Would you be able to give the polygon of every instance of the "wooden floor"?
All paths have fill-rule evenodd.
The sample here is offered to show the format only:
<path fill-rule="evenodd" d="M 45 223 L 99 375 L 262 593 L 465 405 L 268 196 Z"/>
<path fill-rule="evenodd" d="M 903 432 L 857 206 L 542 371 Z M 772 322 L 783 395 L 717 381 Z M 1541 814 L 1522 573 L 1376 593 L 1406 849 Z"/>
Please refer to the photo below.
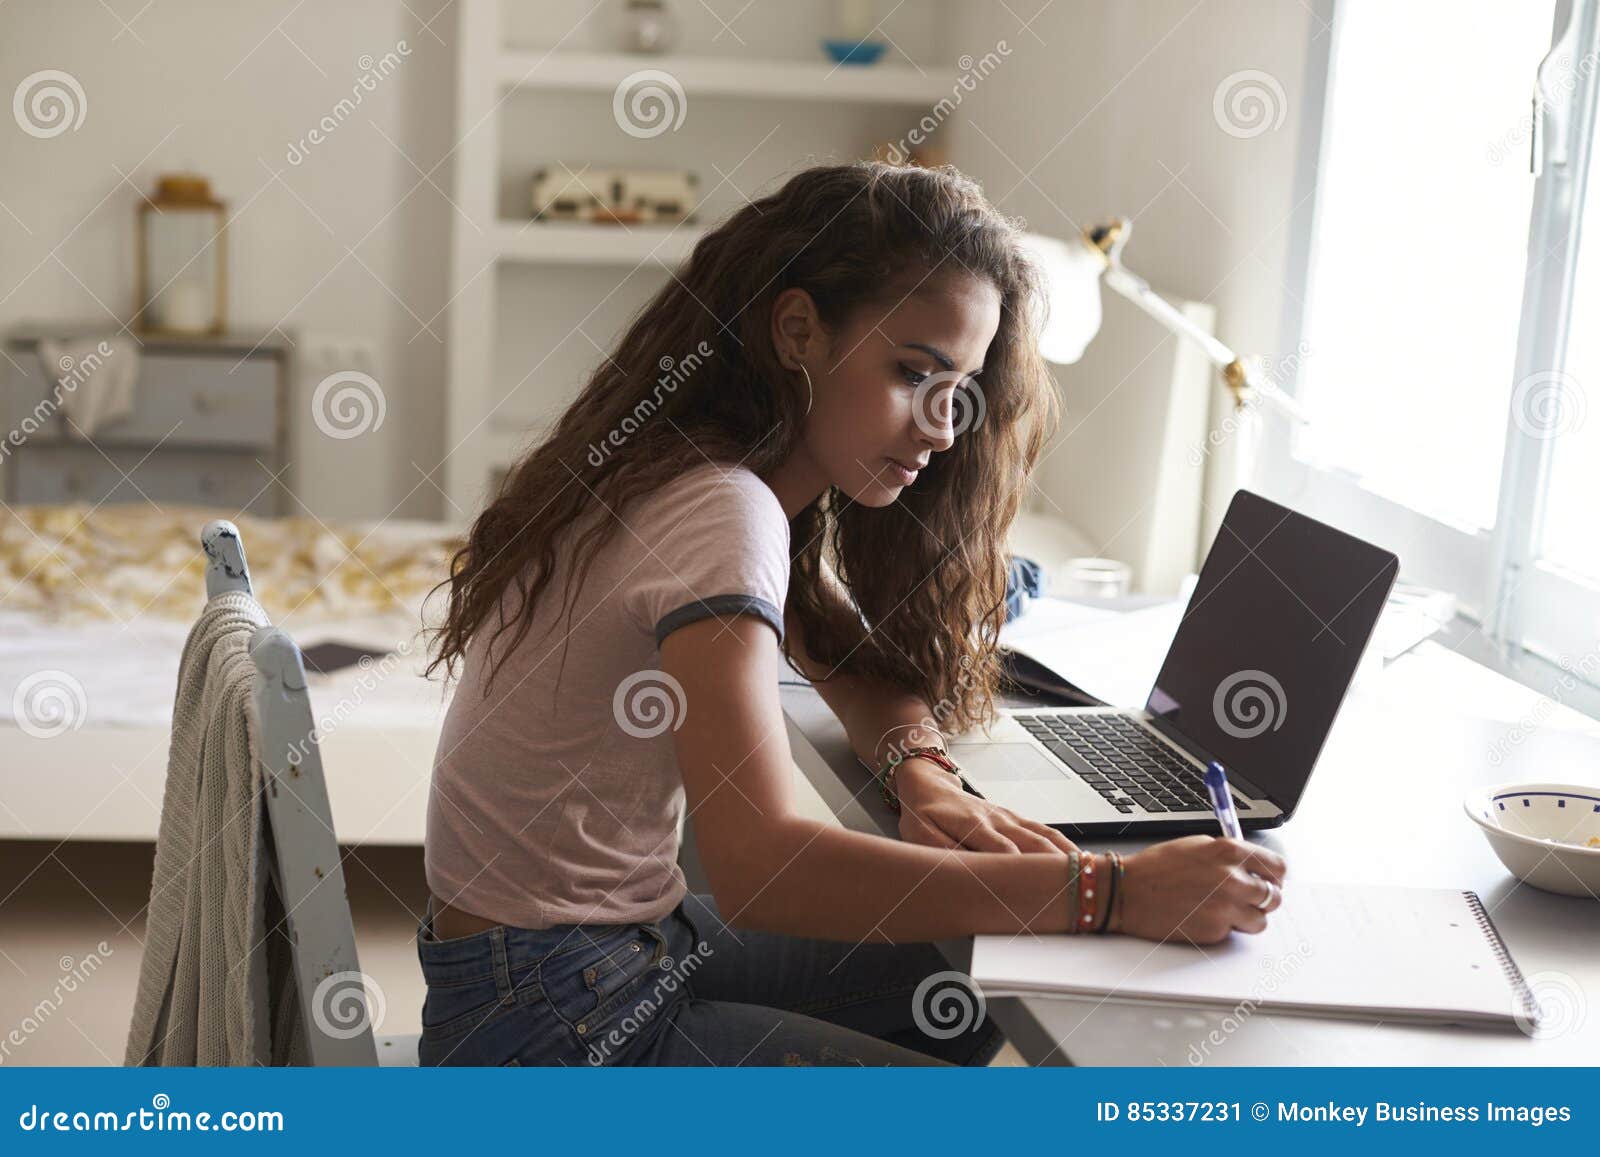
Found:
<path fill-rule="evenodd" d="M 0 841 L 0 1066 L 121 1065 L 137 982 L 154 847 L 145 843 Z M 362 969 L 373 978 L 384 997 L 379 1035 L 418 1033 L 424 988 L 416 957 L 414 935 L 427 896 L 420 848 L 366 848 L 349 853 L 344 862 Z M 997 1065 L 1020 1065 L 1020 1058 L 1009 1044 L 993 1062 Z"/>

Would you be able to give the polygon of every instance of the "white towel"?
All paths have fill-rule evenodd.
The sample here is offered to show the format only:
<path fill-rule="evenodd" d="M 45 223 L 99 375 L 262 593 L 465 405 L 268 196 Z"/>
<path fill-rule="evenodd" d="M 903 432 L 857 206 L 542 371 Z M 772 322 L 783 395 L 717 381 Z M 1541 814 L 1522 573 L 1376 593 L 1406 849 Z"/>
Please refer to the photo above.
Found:
<path fill-rule="evenodd" d="M 127 338 L 111 336 L 77 339 L 68 341 L 40 338 L 37 350 L 47 377 L 58 384 L 61 408 L 67 420 L 63 424 L 68 438 L 88 438 L 104 426 L 126 419 L 133 411 L 140 360 L 139 343 Z"/>
<path fill-rule="evenodd" d="M 257 674 L 247 649 L 254 630 L 268 619 L 251 595 L 230 592 L 210 599 L 190 633 L 180 663 L 167 774 L 138 988 L 125 1059 L 126 1065 L 235 1066 L 307 1064 L 309 1057 L 280 901 L 269 873 L 257 721 L 252 693 Z"/>

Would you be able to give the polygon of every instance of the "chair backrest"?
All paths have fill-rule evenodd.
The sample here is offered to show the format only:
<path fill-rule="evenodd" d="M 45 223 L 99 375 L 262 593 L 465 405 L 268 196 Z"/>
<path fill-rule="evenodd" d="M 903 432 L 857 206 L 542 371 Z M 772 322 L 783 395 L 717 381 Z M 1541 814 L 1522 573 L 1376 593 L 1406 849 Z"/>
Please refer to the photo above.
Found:
<path fill-rule="evenodd" d="M 286 631 L 267 625 L 253 634 L 249 649 L 257 675 L 253 692 L 259 723 L 271 875 L 282 901 L 311 1064 L 318 1066 L 372 1066 L 378 1063 L 366 998 L 366 978 L 359 968 L 352 919 L 300 651 Z M 200 541 L 208 559 L 206 579 L 208 598 L 231 591 L 253 594 L 242 542 L 235 524 L 218 519 L 205 525 Z"/>

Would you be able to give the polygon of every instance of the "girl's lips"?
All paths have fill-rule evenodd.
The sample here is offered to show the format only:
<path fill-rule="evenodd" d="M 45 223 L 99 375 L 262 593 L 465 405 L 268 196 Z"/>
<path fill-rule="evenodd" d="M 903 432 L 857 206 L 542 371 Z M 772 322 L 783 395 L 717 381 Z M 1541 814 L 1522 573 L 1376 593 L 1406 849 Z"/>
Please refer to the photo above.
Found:
<path fill-rule="evenodd" d="M 918 475 L 918 471 L 909 469 L 894 459 L 885 457 L 885 462 L 889 464 L 891 470 L 896 477 L 900 485 L 907 486 L 913 483 Z"/>

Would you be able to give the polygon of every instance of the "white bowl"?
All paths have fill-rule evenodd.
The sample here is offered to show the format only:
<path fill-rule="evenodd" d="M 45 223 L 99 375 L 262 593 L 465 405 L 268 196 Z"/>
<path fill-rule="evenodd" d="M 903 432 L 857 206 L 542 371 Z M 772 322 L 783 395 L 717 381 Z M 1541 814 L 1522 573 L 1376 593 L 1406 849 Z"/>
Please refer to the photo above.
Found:
<path fill-rule="evenodd" d="M 1595 899 L 1600 898 L 1600 788 L 1554 783 L 1509 783 L 1474 790 L 1464 799 L 1465 812 L 1482 828 L 1498 858 L 1518 878 L 1538 888 L 1552 892 Z"/>

